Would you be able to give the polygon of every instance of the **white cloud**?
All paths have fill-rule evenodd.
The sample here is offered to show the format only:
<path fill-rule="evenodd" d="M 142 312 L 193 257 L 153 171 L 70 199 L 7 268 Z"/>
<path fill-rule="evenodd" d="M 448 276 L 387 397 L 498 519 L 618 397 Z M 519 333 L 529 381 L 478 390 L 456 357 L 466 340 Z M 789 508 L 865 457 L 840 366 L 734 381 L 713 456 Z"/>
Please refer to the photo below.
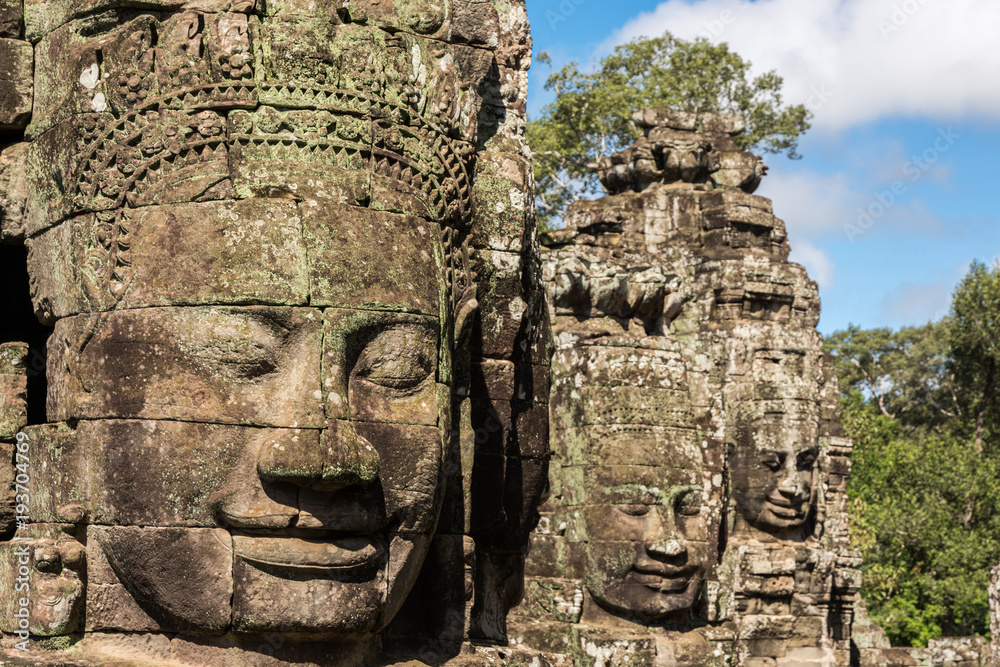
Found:
<path fill-rule="evenodd" d="M 960 278 L 949 276 L 934 282 L 926 283 L 902 283 L 882 299 L 880 310 L 880 316 L 883 321 L 892 322 L 894 327 L 904 324 L 918 325 L 931 321 L 935 321 L 947 315 L 951 302 L 951 295 Z"/>
<path fill-rule="evenodd" d="M 800 239 L 792 245 L 792 251 L 790 255 L 790 260 L 801 264 L 805 267 L 810 278 L 816 281 L 822 290 L 826 290 L 832 288 L 835 276 L 835 263 L 824 250 L 818 248 L 808 241 Z"/>
<path fill-rule="evenodd" d="M 1000 86 L 990 85 L 1000 68 L 1000 51 L 995 45 L 1000 26 L 1000 3 L 983 0 L 718 0 L 668 0 L 653 11 L 632 19 L 601 50 L 642 35 L 655 36 L 666 30 L 687 39 L 702 35 L 716 42 L 728 42 L 735 51 L 753 62 L 755 71 L 777 70 L 785 79 L 785 100 L 806 103 L 814 112 L 817 129 L 839 130 L 895 114 L 946 119 L 978 114 L 1000 118 Z"/>
<path fill-rule="evenodd" d="M 809 235 L 815 233 L 842 229 L 844 224 L 856 217 L 855 209 L 863 203 L 864 197 L 851 189 L 850 180 L 843 174 L 826 175 L 804 170 L 772 172 L 764 179 L 760 189 L 755 193 L 772 199 L 775 214 L 785 221 L 793 238 L 793 249 L 798 235 Z"/>
<path fill-rule="evenodd" d="M 843 173 L 823 174 L 806 169 L 780 169 L 766 177 L 757 193 L 772 200 L 775 214 L 785 222 L 792 250 L 797 252 L 804 243 L 810 243 L 833 234 L 840 234 L 854 242 L 862 242 L 885 232 L 932 236 L 938 235 L 946 228 L 940 218 L 928 209 L 923 199 L 913 196 L 914 186 L 909 180 L 901 184 L 902 189 L 892 190 L 893 183 L 870 181 L 862 185 Z"/>

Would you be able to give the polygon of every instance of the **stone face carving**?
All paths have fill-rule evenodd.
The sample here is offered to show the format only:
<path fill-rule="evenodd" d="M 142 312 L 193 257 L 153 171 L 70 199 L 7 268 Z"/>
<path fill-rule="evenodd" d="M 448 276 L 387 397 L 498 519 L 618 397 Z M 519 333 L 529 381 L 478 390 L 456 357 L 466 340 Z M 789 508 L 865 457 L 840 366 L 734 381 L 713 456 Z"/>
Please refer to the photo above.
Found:
<path fill-rule="evenodd" d="M 645 132 L 635 145 L 600 162 L 599 173 L 609 197 L 571 206 L 565 229 L 545 235 L 544 273 L 549 291 L 556 345 L 551 406 L 553 449 L 552 490 L 529 554 L 526 602 L 512 612 L 512 632 L 528 645 L 571 656 L 577 665 L 741 664 L 746 665 L 848 664 L 851 615 L 858 584 L 857 558 L 848 548 L 844 502 L 850 442 L 841 436 L 837 390 L 816 329 L 819 310 L 816 288 L 799 265 L 790 264 L 783 222 L 774 217 L 769 201 L 751 194 L 766 171 L 758 157 L 738 151 L 732 137 L 743 129 L 738 117 L 651 109 L 636 113 L 633 120 Z"/>
<path fill-rule="evenodd" d="M 6 419 L 24 391 L 15 383 L 4 393 L 3 442 L 23 430 L 33 469 L 27 524 L 17 529 L 34 556 L 34 636 L 82 634 L 84 652 L 105 659 L 119 649 L 192 665 L 234 659 L 243 664 L 356 664 L 454 657 L 466 637 L 505 641 L 507 612 L 521 597 L 524 549 L 547 478 L 548 348 L 531 208 L 531 179 L 523 141 L 524 97 L 530 42 L 523 5 L 513 2 L 167 0 L 144 2 L 25 2 L 24 33 L 13 52 L 35 54 L 31 119 L 0 99 L 0 126 L 23 129 L 25 142 L 3 152 L 2 237 L 28 245 L 31 294 L 38 319 L 52 326 L 47 371 L 49 425 Z M 0 578 L 18 573 L 13 556 L 0 564 Z M 5 586 L 1 610 L 18 603 Z M 14 529 L 6 503 L 0 529 Z"/>
<path fill-rule="evenodd" d="M 816 420 L 800 419 L 793 413 L 784 413 L 787 417 L 778 419 L 768 415 L 739 425 L 735 431 L 736 441 L 729 458 L 734 494 L 741 519 L 756 529 L 776 535 L 784 535 L 803 528 L 812 517 L 818 493 L 818 424 Z"/>

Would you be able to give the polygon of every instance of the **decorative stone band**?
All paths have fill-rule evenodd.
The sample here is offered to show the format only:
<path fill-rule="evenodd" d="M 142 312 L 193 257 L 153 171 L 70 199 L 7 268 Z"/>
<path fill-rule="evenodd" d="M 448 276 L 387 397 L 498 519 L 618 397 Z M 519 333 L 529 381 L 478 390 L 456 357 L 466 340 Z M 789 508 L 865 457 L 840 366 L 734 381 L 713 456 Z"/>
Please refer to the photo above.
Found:
<path fill-rule="evenodd" d="M 89 114 L 63 122 L 32 143 L 28 157 L 37 196 L 25 231 L 29 237 L 77 213 L 171 203 L 254 196 L 328 197 L 459 225 L 471 214 L 471 187 L 466 164 L 473 151 L 470 144 L 448 138 L 436 125 L 393 104 L 349 91 L 331 91 L 357 102 L 339 109 L 287 108 L 296 100 L 284 99 L 282 110 L 264 106 L 251 113 L 245 110 L 229 112 L 228 119 L 216 113 L 231 107 L 255 108 L 257 87 L 216 85 L 192 92 L 207 94 L 184 103 L 191 111 L 159 111 L 162 99 L 118 119 L 108 114 Z M 375 119 L 357 114 L 363 110 L 373 114 Z"/>

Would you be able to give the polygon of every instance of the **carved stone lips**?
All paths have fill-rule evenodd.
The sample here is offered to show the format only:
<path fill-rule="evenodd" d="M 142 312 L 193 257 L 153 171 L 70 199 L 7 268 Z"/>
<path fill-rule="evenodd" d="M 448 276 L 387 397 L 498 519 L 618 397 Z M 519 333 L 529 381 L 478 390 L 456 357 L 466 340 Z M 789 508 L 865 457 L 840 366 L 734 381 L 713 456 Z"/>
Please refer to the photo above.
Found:
<path fill-rule="evenodd" d="M 244 560 L 269 566 L 290 569 L 320 569 L 336 571 L 351 571 L 373 565 L 382 561 L 387 553 L 386 539 L 381 535 L 359 535 L 306 538 L 275 533 L 268 535 L 233 534 L 233 545 L 236 556 Z"/>
<path fill-rule="evenodd" d="M 795 518 L 801 515 L 804 503 L 803 500 L 792 501 L 785 498 L 768 497 L 767 502 L 768 508 L 772 513 L 781 518 Z"/>
<path fill-rule="evenodd" d="M 656 564 L 637 564 L 631 574 L 634 581 L 662 593 L 679 593 L 685 591 L 699 568 L 693 565 L 681 567 L 673 567 L 658 563 Z"/>

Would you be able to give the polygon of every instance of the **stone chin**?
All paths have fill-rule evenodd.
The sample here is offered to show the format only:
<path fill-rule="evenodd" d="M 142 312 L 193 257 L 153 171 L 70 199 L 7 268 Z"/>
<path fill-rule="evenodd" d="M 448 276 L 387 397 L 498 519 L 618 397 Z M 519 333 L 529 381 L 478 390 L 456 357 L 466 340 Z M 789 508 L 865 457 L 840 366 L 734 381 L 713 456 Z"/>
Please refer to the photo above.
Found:
<path fill-rule="evenodd" d="M 687 612 L 694 606 L 701 588 L 702 576 L 701 572 L 696 572 L 688 578 L 654 581 L 649 576 L 631 571 L 621 583 L 610 585 L 588 584 L 588 590 L 596 603 L 605 610 L 615 614 L 634 618 L 644 623 L 657 623 L 665 620 L 673 615 Z"/>

